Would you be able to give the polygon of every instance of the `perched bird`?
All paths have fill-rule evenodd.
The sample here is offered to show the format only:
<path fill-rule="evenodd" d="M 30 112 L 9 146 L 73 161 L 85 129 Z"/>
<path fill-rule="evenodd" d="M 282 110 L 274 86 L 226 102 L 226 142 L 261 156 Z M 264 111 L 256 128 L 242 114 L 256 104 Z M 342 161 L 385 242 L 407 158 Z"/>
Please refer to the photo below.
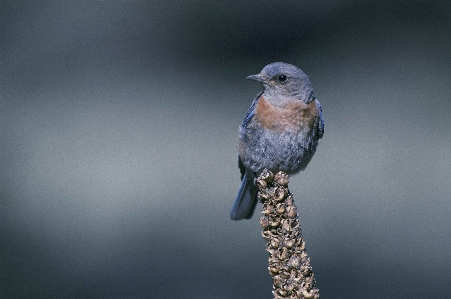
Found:
<path fill-rule="evenodd" d="M 324 132 L 324 122 L 320 103 L 314 96 L 311 84 L 306 74 L 300 69 L 290 64 L 275 62 L 264 67 L 260 74 L 252 75 L 246 78 L 263 83 L 263 89 L 253 101 L 239 129 L 238 163 L 241 173 L 242 182 L 235 200 L 230 212 L 230 218 L 234 220 L 250 219 L 254 212 L 257 201 L 257 188 L 253 180 L 265 167 L 274 173 L 282 171 L 292 176 L 305 169 L 315 153 L 318 143 Z"/>

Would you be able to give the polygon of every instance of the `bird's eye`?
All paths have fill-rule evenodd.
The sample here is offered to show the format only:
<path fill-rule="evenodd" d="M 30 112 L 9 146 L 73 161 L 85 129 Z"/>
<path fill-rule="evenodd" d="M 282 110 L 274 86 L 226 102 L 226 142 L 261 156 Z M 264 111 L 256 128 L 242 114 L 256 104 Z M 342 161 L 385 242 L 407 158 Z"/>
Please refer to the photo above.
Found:
<path fill-rule="evenodd" d="M 277 79 L 279 82 L 283 82 L 283 83 L 287 81 L 287 79 L 288 79 L 286 75 L 279 75 Z"/>

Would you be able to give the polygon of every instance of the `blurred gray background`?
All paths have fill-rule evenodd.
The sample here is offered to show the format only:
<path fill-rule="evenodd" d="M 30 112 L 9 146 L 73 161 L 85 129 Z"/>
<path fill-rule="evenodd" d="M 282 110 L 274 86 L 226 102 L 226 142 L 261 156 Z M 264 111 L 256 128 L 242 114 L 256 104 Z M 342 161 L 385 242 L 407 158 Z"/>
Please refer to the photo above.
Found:
<path fill-rule="evenodd" d="M 279 61 L 295 64 L 310 76 L 316 97 L 321 101 L 326 122 L 326 132 L 309 167 L 290 181 L 321 298 L 447 298 L 451 292 L 451 6 L 449 1 L 1 1 L 1 185 L 0 298 L 271 298 L 272 283 L 267 268 L 267 254 L 258 218 L 236 222 L 229 220 L 229 211 L 240 182 L 236 156 L 238 127 L 261 85 L 243 79 L 258 72 L 268 63 Z"/>

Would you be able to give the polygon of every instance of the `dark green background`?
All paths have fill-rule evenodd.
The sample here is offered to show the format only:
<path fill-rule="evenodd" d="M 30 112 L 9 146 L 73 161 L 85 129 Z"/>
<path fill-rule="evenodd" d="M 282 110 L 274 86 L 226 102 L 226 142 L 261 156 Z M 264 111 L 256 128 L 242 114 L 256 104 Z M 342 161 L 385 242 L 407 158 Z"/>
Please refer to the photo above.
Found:
<path fill-rule="evenodd" d="M 451 6 L 449 1 L 1 1 L 1 211 L 0 298 L 271 298 L 272 283 L 267 269 L 267 255 L 257 216 L 248 221 L 231 222 L 228 214 L 240 182 L 236 158 L 238 127 L 260 86 L 243 78 L 259 72 L 268 62 L 281 61 L 295 64 L 310 76 L 316 96 L 322 103 L 327 131 L 309 167 L 289 182 L 298 208 L 308 250 L 322 298 L 447 298 L 451 292 L 451 37 Z"/>

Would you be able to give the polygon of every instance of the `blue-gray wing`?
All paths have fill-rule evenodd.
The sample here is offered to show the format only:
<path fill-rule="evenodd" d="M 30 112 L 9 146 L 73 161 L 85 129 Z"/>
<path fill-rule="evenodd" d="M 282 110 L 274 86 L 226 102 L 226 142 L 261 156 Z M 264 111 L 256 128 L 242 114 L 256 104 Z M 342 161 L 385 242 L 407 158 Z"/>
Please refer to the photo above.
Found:
<path fill-rule="evenodd" d="M 315 98 L 315 102 L 319 111 L 319 116 L 320 118 L 318 126 L 318 139 L 322 138 L 322 137 L 324 133 L 324 120 L 322 112 L 322 108 L 320 102 L 316 99 Z"/>
<path fill-rule="evenodd" d="M 247 112 L 244 120 L 242 124 L 242 127 L 246 127 L 249 122 L 253 117 L 255 113 L 255 111 L 256 105 L 259 99 L 263 92 L 262 90 L 256 97 L 253 101 L 250 107 Z"/>

